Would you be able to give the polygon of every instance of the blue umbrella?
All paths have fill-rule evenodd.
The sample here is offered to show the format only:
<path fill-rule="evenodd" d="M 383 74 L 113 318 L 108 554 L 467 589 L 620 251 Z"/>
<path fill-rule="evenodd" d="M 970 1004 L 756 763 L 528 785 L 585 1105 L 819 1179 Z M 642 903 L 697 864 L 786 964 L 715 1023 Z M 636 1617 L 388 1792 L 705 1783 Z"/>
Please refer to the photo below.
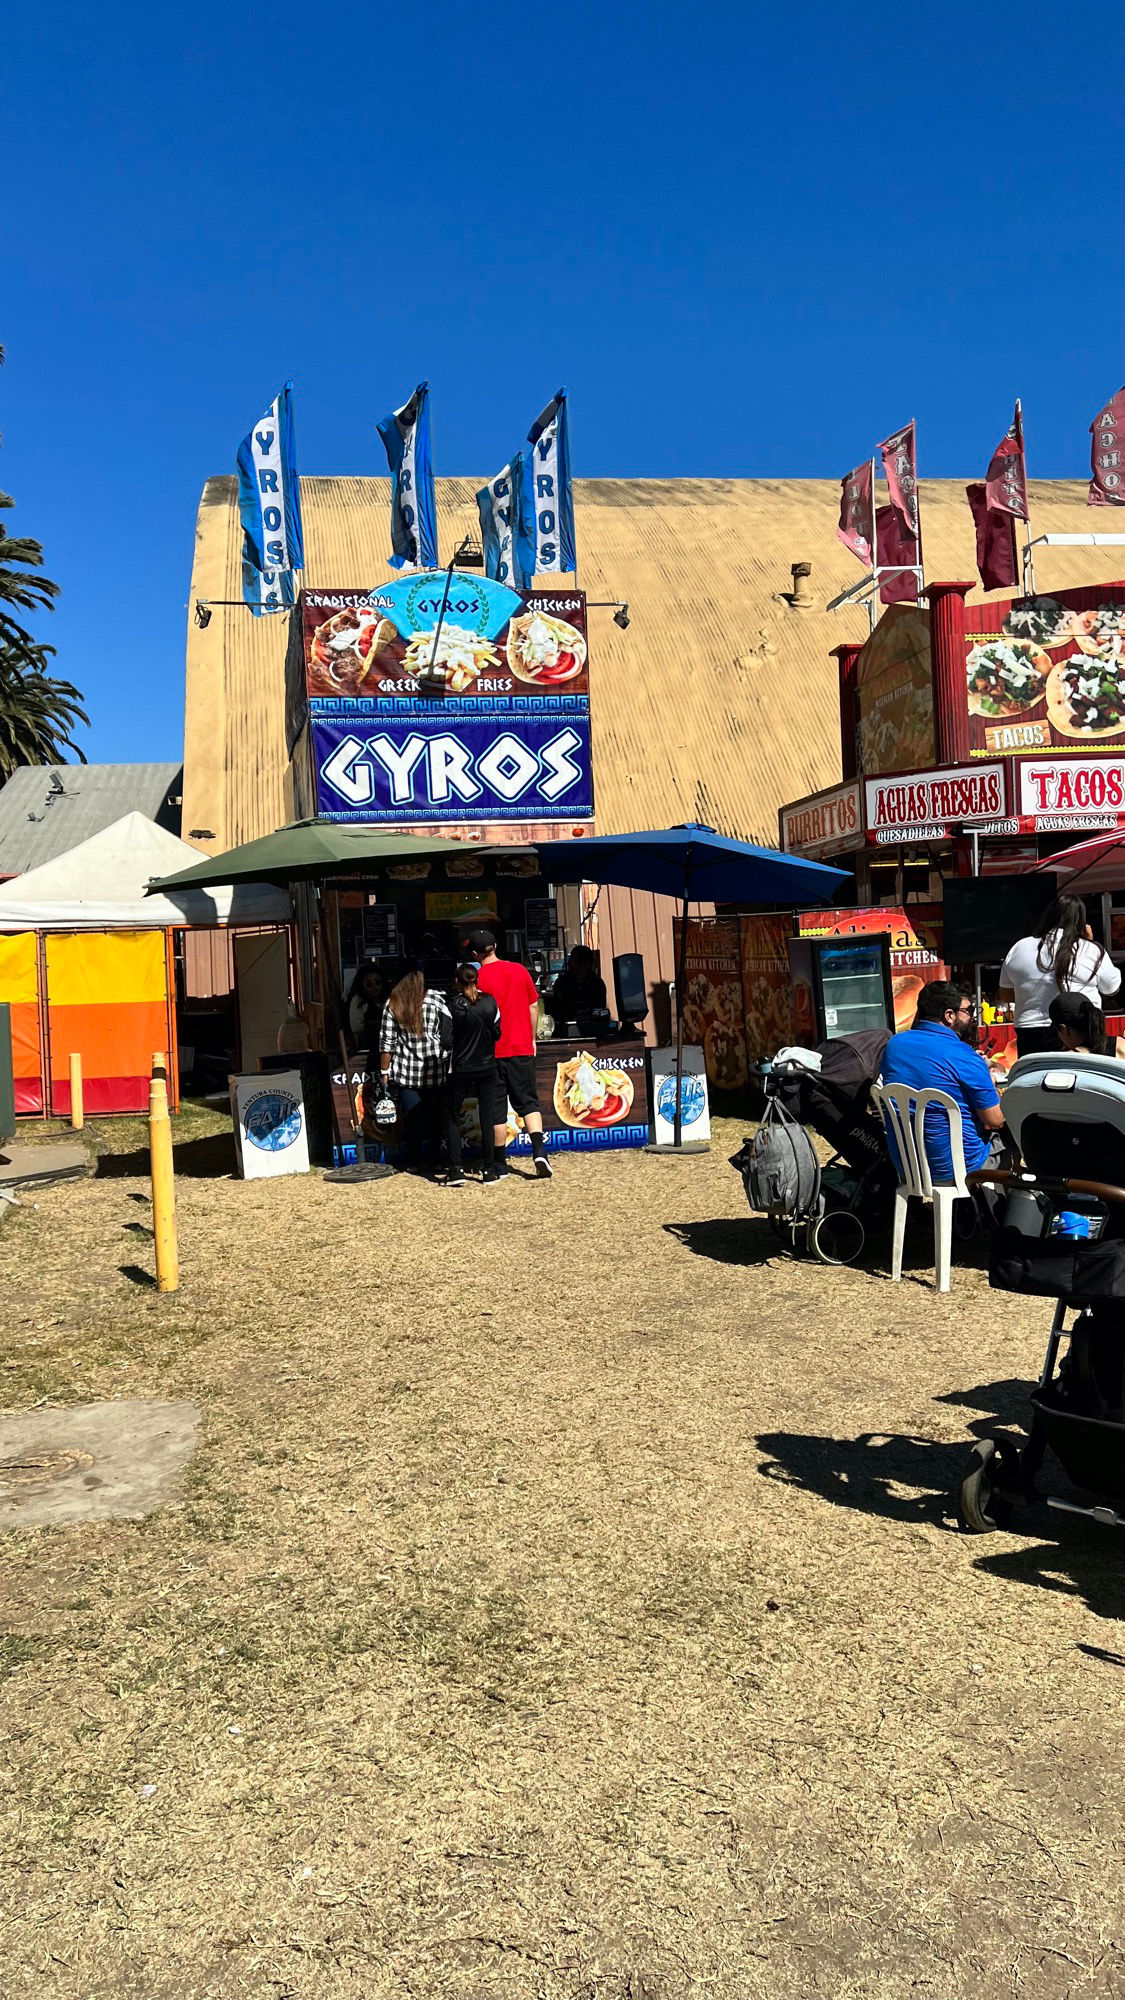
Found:
<path fill-rule="evenodd" d="M 796 907 L 830 900 L 850 878 L 841 870 L 721 836 L 708 826 L 692 823 L 659 830 L 576 841 L 539 843 L 538 852 L 543 875 L 552 883 L 595 882 L 644 890 L 680 899 L 682 920 L 677 980 L 676 1090 L 673 1144 L 681 1146 L 682 1011 L 688 906 L 690 901 L 780 903 Z"/>

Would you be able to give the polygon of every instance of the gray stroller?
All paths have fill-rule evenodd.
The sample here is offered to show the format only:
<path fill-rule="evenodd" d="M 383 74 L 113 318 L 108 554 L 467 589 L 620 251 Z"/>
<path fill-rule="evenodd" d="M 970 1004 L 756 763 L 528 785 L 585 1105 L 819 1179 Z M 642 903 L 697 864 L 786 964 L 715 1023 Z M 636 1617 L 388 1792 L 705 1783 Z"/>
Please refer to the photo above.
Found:
<path fill-rule="evenodd" d="M 982 1171 L 967 1176 L 970 1186 L 998 1185 L 1003 1197 L 991 1250 L 990 1283 L 996 1288 L 1056 1301 L 1042 1372 L 1032 1396 L 1027 1440 L 996 1436 L 977 1443 L 959 1491 L 959 1511 L 965 1527 L 981 1532 L 1006 1525 L 1016 1504 L 1033 1499 L 1047 1450 L 1053 1451 L 1081 1498 L 1048 1497 L 1048 1505 L 1125 1527 L 1125 1063 L 1109 1057 L 1052 1053 L 1024 1057 L 1014 1066 L 1004 1098 L 1005 1119 L 1025 1164 L 1022 1172 Z"/>

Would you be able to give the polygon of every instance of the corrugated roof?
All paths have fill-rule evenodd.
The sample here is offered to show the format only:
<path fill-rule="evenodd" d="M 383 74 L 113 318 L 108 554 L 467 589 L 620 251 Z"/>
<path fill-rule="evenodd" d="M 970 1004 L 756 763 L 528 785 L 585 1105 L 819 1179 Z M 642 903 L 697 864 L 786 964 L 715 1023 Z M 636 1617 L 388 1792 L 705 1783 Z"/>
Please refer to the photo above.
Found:
<path fill-rule="evenodd" d="M 169 806 L 170 797 L 180 798 L 183 768 L 178 763 L 139 763 L 133 764 L 31 766 L 17 769 L 0 790 L 0 878 L 17 875 L 54 859 L 135 810 L 174 833 L 179 833 L 179 806 Z"/>
<path fill-rule="evenodd" d="M 591 599 L 628 599 L 632 623 L 621 632 L 608 610 L 590 613 L 596 831 L 607 833 L 697 819 L 735 836 L 775 843 L 778 805 L 832 783 L 840 776 L 834 645 L 867 634 L 863 610 L 824 611 L 826 601 L 862 574 L 835 536 L 839 482 L 804 480 L 578 480 L 574 485 L 580 585 Z M 216 610 L 206 631 L 188 621 L 184 830 L 209 829 L 201 844 L 214 851 L 270 831 L 285 822 L 284 663 L 287 619 L 256 619 L 238 607 Z M 353 587 L 386 578 L 389 547 L 389 480 L 312 477 L 301 479 L 308 587 Z M 240 598 L 240 529 L 234 476 L 208 480 L 199 510 L 191 598 Z M 975 577 L 973 527 L 961 481 L 920 482 L 926 575 L 933 580 Z M 1125 550 L 1040 550 L 1037 579 L 1040 590 L 1109 581 L 1125 574 Z M 1085 482 L 1031 481 L 1033 533 L 1089 531 Z M 441 547 L 478 528 L 474 479 L 436 482 Z M 794 561 L 810 561 L 816 609 L 795 612 L 785 601 Z"/>

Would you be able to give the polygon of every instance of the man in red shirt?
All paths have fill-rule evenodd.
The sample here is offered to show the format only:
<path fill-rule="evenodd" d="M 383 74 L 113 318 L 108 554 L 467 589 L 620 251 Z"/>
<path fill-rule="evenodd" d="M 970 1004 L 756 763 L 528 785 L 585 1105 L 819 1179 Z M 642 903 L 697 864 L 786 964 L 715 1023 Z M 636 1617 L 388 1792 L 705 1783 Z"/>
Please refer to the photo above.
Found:
<path fill-rule="evenodd" d="M 478 989 L 495 997 L 500 1015 L 500 1034 L 496 1044 L 497 1069 L 511 1106 L 522 1119 L 531 1142 L 535 1172 L 541 1178 L 552 1178 L 553 1169 L 544 1148 L 543 1128 L 535 1075 L 535 1033 L 539 996 L 534 982 L 524 965 L 498 958 L 493 934 L 480 928 L 469 933 L 468 948 L 480 961 Z M 507 1126 L 502 1122 L 494 1127 L 497 1162 L 503 1163 L 507 1144 Z"/>

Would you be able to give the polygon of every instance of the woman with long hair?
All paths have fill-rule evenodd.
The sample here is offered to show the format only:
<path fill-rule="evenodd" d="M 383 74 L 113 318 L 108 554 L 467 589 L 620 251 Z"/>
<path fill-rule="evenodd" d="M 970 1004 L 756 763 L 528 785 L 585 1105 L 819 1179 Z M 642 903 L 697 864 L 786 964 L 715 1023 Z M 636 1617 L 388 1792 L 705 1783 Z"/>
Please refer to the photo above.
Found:
<path fill-rule="evenodd" d="M 1063 892 L 1047 906 L 1038 933 L 1021 938 L 1010 948 L 1000 972 L 1000 993 L 1014 996 L 1017 1045 L 1019 1056 L 1062 1047 L 1050 1013 L 1050 1002 L 1061 993 L 1083 994 L 1100 1012 L 1104 1001 L 1118 994 L 1122 975 L 1102 947 L 1094 944 L 1082 898 Z"/>
<path fill-rule="evenodd" d="M 426 989 L 421 971 L 415 968 L 405 973 L 392 990 L 383 1013 L 379 1037 L 381 1074 L 398 1105 L 400 1120 L 400 1147 L 406 1167 L 419 1171 L 427 1142 L 434 1160 L 439 1152 L 452 1033 L 451 1017 L 443 995 L 436 989 Z"/>
<path fill-rule="evenodd" d="M 483 1165 L 482 1182 L 489 1187 L 498 1184 L 502 1177 L 496 1170 L 494 1124 L 503 1121 L 504 1106 L 494 1048 L 501 1029 L 497 1001 L 477 986 L 477 966 L 468 960 L 457 967 L 450 1003 L 452 1022 L 452 1056 L 447 1098 L 446 1140 L 449 1164 L 447 1187 L 463 1187 L 461 1118 L 466 1101 L 475 1098 L 478 1107 Z"/>

